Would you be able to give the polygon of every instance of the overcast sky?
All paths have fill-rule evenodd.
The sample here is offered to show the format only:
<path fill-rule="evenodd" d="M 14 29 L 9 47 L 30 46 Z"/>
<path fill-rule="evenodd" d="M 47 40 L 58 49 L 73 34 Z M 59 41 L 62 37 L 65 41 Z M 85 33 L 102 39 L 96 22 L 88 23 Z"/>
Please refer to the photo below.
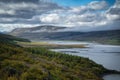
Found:
<path fill-rule="evenodd" d="M 101 30 L 120 29 L 119 24 L 120 26 L 120 0 L 0 0 L 0 31 L 10 31 L 15 28 L 30 27 L 34 27 L 40 25 L 45 25 L 43 24 L 49 25 L 53 25 L 64 26 L 72 28 L 73 30 L 86 31 Z"/>

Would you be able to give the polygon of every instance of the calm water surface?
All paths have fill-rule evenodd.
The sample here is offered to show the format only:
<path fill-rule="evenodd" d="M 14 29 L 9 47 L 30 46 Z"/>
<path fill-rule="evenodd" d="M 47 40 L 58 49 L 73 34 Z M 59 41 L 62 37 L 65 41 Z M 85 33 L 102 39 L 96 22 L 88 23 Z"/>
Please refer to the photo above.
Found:
<path fill-rule="evenodd" d="M 52 49 L 53 51 L 62 52 L 68 54 L 76 55 L 79 56 L 86 57 L 94 61 L 99 64 L 103 65 L 105 68 L 109 69 L 116 70 L 120 71 L 120 46 L 112 45 L 104 45 L 96 43 L 83 42 L 79 42 L 65 41 L 51 41 L 48 43 L 61 44 L 65 45 L 74 44 L 83 44 L 89 47 L 90 48 L 77 48 L 61 49 Z M 104 79 L 105 80 L 120 80 L 120 75 L 110 74 L 112 75 L 107 75 L 103 77 Z"/>

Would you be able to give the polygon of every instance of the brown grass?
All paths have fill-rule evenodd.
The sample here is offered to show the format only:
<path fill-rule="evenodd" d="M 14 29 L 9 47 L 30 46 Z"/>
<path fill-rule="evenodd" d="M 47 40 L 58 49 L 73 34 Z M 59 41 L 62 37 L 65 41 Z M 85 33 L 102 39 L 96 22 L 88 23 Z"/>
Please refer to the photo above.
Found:
<path fill-rule="evenodd" d="M 71 44 L 67 45 L 61 44 L 53 44 L 45 42 L 18 42 L 16 43 L 24 47 L 40 47 L 53 48 L 86 48 L 86 46 L 82 44 Z"/>

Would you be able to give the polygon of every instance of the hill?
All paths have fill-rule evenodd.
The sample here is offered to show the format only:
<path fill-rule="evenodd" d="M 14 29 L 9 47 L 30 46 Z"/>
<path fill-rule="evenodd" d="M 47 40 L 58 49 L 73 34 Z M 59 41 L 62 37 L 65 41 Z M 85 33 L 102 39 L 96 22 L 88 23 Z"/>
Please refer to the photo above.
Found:
<path fill-rule="evenodd" d="M 12 31 L 12 32 L 9 33 L 12 34 L 15 36 L 15 35 L 18 36 L 16 35 L 21 35 L 23 33 L 33 33 L 46 32 L 58 32 L 63 30 L 67 28 L 65 27 L 54 26 L 48 25 L 42 25 L 44 26 L 40 26 L 29 28 L 17 28 Z"/>
<path fill-rule="evenodd" d="M 14 44 L 8 42 L 14 41 L 14 37 L 8 35 L 0 34 L 0 55 L 0 80 L 102 80 L 101 76 L 102 74 L 114 72 L 115 71 L 110 71 L 104 68 L 103 66 L 99 65 L 92 61 L 87 58 L 83 58 L 81 57 L 75 56 L 59 53 L 53 52 L 48 50 L 44 48 L 38 47 L 30 48 L 26 48 L 14 45 Z M 16 40 L 16 37 L 15 38 Z"/>
<path fill-rule="evenodd" d="M 0 33 L 0 42 L 5 42 L 5 43 L 17 41 L 27 42 L 31 42 L 27 39 L 20 38 L 6 34 Z"/>
<path fill-rule="evenodd" d="M 52 29 L 48 29 L 52 27 L 48 26 L 47 27 L 47 28 L 43 26 L 42 27 L 42 28 L 41 27 L 27 28 L 25 29 L 21 28 L 20 30 L 18 29 L 13 30 L 10 34 L 16 36 L 23 38 L 26 38 L 27 39 L 39 41 L 40 40 L 72 40 L 87 41 L 93 41 L 108 44 L 120 44 L 120 30 L 112 30 L 100 31 L 84 32 L 82 32 L 68 31 L 64 30 L 68 28 L 62 28 L 53 26 L 55 27 L 53 28 L 59 28 L 56 30 Z M 45 31 L 41 31 L 41 29 L 44 28 L 45 28 Z M 27 31 L 30 30 L 32 31 Z"/>

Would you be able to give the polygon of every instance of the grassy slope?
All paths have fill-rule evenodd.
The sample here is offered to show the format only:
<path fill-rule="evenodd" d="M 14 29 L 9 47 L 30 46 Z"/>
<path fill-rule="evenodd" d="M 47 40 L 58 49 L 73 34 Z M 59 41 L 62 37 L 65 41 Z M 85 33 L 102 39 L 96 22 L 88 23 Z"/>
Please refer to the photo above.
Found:
<path fill-rule="evenodd" d="M 3 43 L 8 43 L 14 45 L 12 44 L 16 45 L 15 42 L 16 41 L 29 42 L 31 42 L 27 39 L 25 39 L 16 37 L 9 35 L 0 33 L 0 42 Z"/>
<path fill-rule="evenodd" d="M 64 54 L 53 52 L 50 51 L 44 48 L 38 48 L 40 47 L 34 48 L 23 48 L 12 44 L 4 41 L 5 42 L 1 42 L 0 40 L 0 80 L 102 80 L 100 76 L 102 74 L 108 72 L 108 70 L 107 70 L 100 65 L 97 64 L 90 60 L 86 58 Z M 4 38 L 1 39 L 4 40 Z"/>
<path fill-rule="evenodd" d="M 58 44 L 52 43 L 54 44 L 50 43 L 44 42 L 40 41 L 42 42 L 17 42 L 18 45 L 20 45 L 24 47 L 38 47 L 42 46 L 42 47 L 46 48 L 50 49 L 49 48 L 53 49 L 54 48 L 86 48 L 86 46 L 82 44 L 74 44 L 68 45 L 62 44 Z"/>

